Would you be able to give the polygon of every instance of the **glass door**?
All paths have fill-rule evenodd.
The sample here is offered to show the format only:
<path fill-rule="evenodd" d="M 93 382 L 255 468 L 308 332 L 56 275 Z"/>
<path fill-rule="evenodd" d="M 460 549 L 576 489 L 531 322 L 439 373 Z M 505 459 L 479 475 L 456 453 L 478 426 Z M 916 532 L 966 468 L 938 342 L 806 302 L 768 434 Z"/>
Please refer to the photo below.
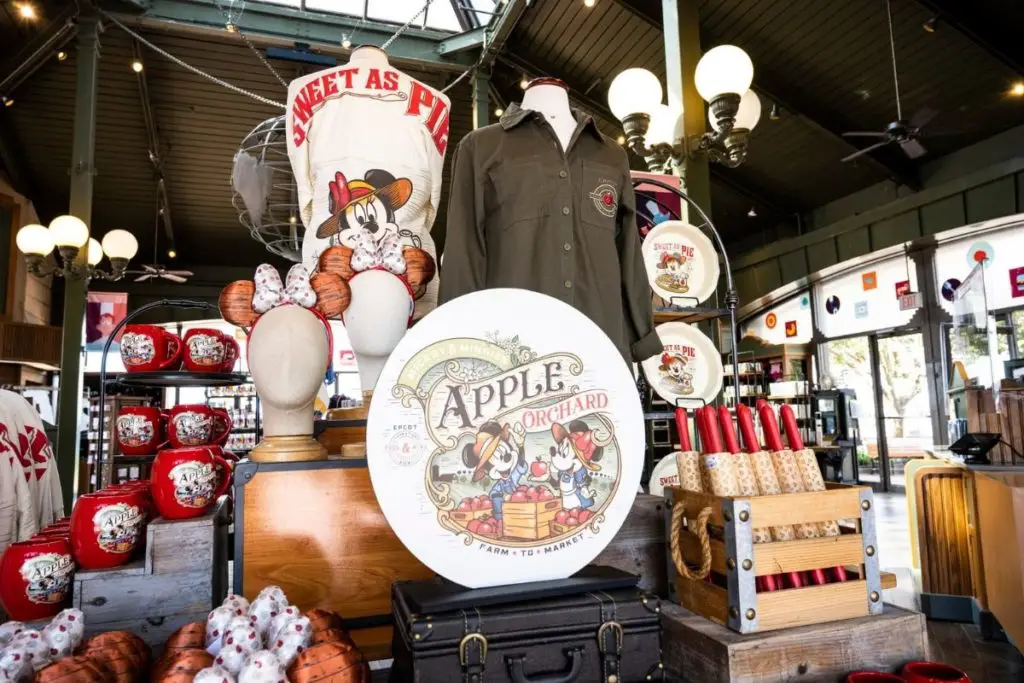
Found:
<path fill-rule="evenodd" d="M 859 432 L 856 448 L 858 483 L 866 484 L 880 490 L 882 486 L 882 472 L 878 437 L 878 425 L 875 404 L 875 380 L 872 373 L 871 346 L 868 335 L 829 341 L 826 346 L 828 372 L 832 378 L 835 387 L 854 390 L 856 394 L 856 409 Z"/>
<path fill-rule="evenodd" d="M 905 491 L 904 467 L 911 460 L 925 457 L 926 451 L 935 448 L 925 366 L 923 339 L 921 332 L 878 337 L 876 345 L 879 407 L 880 411 L 880 425 L 883 430 L 881 463 L 884 490 Z"/>

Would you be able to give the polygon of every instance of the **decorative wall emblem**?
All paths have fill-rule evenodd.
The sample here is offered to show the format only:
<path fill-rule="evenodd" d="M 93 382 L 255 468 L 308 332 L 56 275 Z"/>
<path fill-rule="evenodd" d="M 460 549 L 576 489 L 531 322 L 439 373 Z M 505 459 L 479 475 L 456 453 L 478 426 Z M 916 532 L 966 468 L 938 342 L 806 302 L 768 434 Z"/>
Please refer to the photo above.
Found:
<path fill-rule="evenodd" d="M 387 519 L 402 541 L 422 562 L 450 580 L 472 587 L 566 577 L 590 562 L 613 537 L 629 510 L 639 482 L 643 445 L 642 414 L 631 373 L 610 341 L 591 321 L 565 303 L 530 291 L 497 289 L 471 294 L 442 306 L 409 332 L 387 362 L 373 397 L 367 433 L 368 461 L 375 492 Z"/>

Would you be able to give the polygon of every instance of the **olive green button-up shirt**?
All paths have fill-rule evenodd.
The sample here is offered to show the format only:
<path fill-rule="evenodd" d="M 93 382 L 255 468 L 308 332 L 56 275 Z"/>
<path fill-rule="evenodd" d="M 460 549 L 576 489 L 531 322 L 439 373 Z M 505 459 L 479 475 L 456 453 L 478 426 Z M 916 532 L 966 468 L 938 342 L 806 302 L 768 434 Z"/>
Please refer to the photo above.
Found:
<path fill-rule="evenodd" d="M 653 325 L 652 294 L 643 263 L 635 220 L 635 199 L 624 149 L 600 133 L 590 115 L 573 110 L 578 124 L 566 152 L 542 114 L 511 105 L 498 124 L 478 129 L 463 139 L 456 150 L 447 219 L 447 233 L 440 276 L 439 300 L 441 304 L 464 294 L 488 288 L 521 288 L 547 294 L 573 306 L 593 320 L 613 341 L 627 360 L 641 361 L 663 350 Z"/>

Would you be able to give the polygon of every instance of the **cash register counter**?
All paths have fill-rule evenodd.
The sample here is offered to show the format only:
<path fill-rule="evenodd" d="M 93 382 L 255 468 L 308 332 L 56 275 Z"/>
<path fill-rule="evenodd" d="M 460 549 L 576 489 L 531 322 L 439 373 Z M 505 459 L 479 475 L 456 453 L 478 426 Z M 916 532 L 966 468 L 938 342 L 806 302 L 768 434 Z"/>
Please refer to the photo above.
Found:
<path fill-rule="evenodd" d="M 1024 643 L 1024 467 L 964 465 L 959 456 L 946 452 L 937 452 L 934 458 L 910 462 L 906 467 L 907 499 L 914 567 L 920 571 L 922 611 L 931 618 L 976 623 L 986 637 L 993 637 L 998 629 L 995 618 L 1015 643 Z"/>

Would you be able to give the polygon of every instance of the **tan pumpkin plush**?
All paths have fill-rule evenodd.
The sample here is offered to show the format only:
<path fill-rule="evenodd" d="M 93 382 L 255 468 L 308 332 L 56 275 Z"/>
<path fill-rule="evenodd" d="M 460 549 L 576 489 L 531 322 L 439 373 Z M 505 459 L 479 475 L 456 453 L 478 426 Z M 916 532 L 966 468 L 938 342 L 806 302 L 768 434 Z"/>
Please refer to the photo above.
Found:
<path fill-rule="evenodd" d="M 214 665 L 214 657 L 204 650 L 198 648 L 178 650 L 163 656 L 154 667 L 149 680 L 153 683 L 191 683 L 196 674 L 201 670 Z"/>
<path fill-rule="evenodd" d="M 61 659 L 43 668 L 36 673 L 33 680 L 38 683 L 109 683 L 115 680 L 112 674 L 106 669 L 102 663 L 90 657 L 82 656 L 74 656 Z"/>
<path fill-rule="evenodd" d="M 322 630 L 335 629 L 344 630 L 342 617 L 337 613 L 317 608 L 305 612 L 303 616 L 309 619 L 312 632 L 315 633 Z"/>
<path fill-rule="evenodd" d="M 290 683 L 369 683 L 369 668 L 362 654 L 357 650 L 340 643 L 329 642 L 315 645 L 301 653 L 289 667 L 287 672 Z"/>
<path fill-rule="evenodd" d="M 101 663 L 111 674 L 113 683 L 139 683 L 145 679 L 148 672 L 151 654 L 149 646 L 136 635 L 125 631 L 106 632 L 86 639 L 79 647 L 75 654 L 89 657 Z"/>
<path fill-rule="evenodd" d="M 259 315 L 252 308 L 252 301 L 255 291 L 255 285 L 253 281 L 247 280 L 240 280 L 228 284 L 221 292 L 219 299 L 219 307 L 222 317 L 229 322 L 242 327 L 251 327 Z"/>
<path fill-rule="evenodd" d="M 182 626 L 171 635 L 166 642 L 164 651 L 165 655 L 169 652 L 173 651 L 189 649 L 205 649 L 205 631 L 206 625 L 202 622 L 194 622 Z"/>

